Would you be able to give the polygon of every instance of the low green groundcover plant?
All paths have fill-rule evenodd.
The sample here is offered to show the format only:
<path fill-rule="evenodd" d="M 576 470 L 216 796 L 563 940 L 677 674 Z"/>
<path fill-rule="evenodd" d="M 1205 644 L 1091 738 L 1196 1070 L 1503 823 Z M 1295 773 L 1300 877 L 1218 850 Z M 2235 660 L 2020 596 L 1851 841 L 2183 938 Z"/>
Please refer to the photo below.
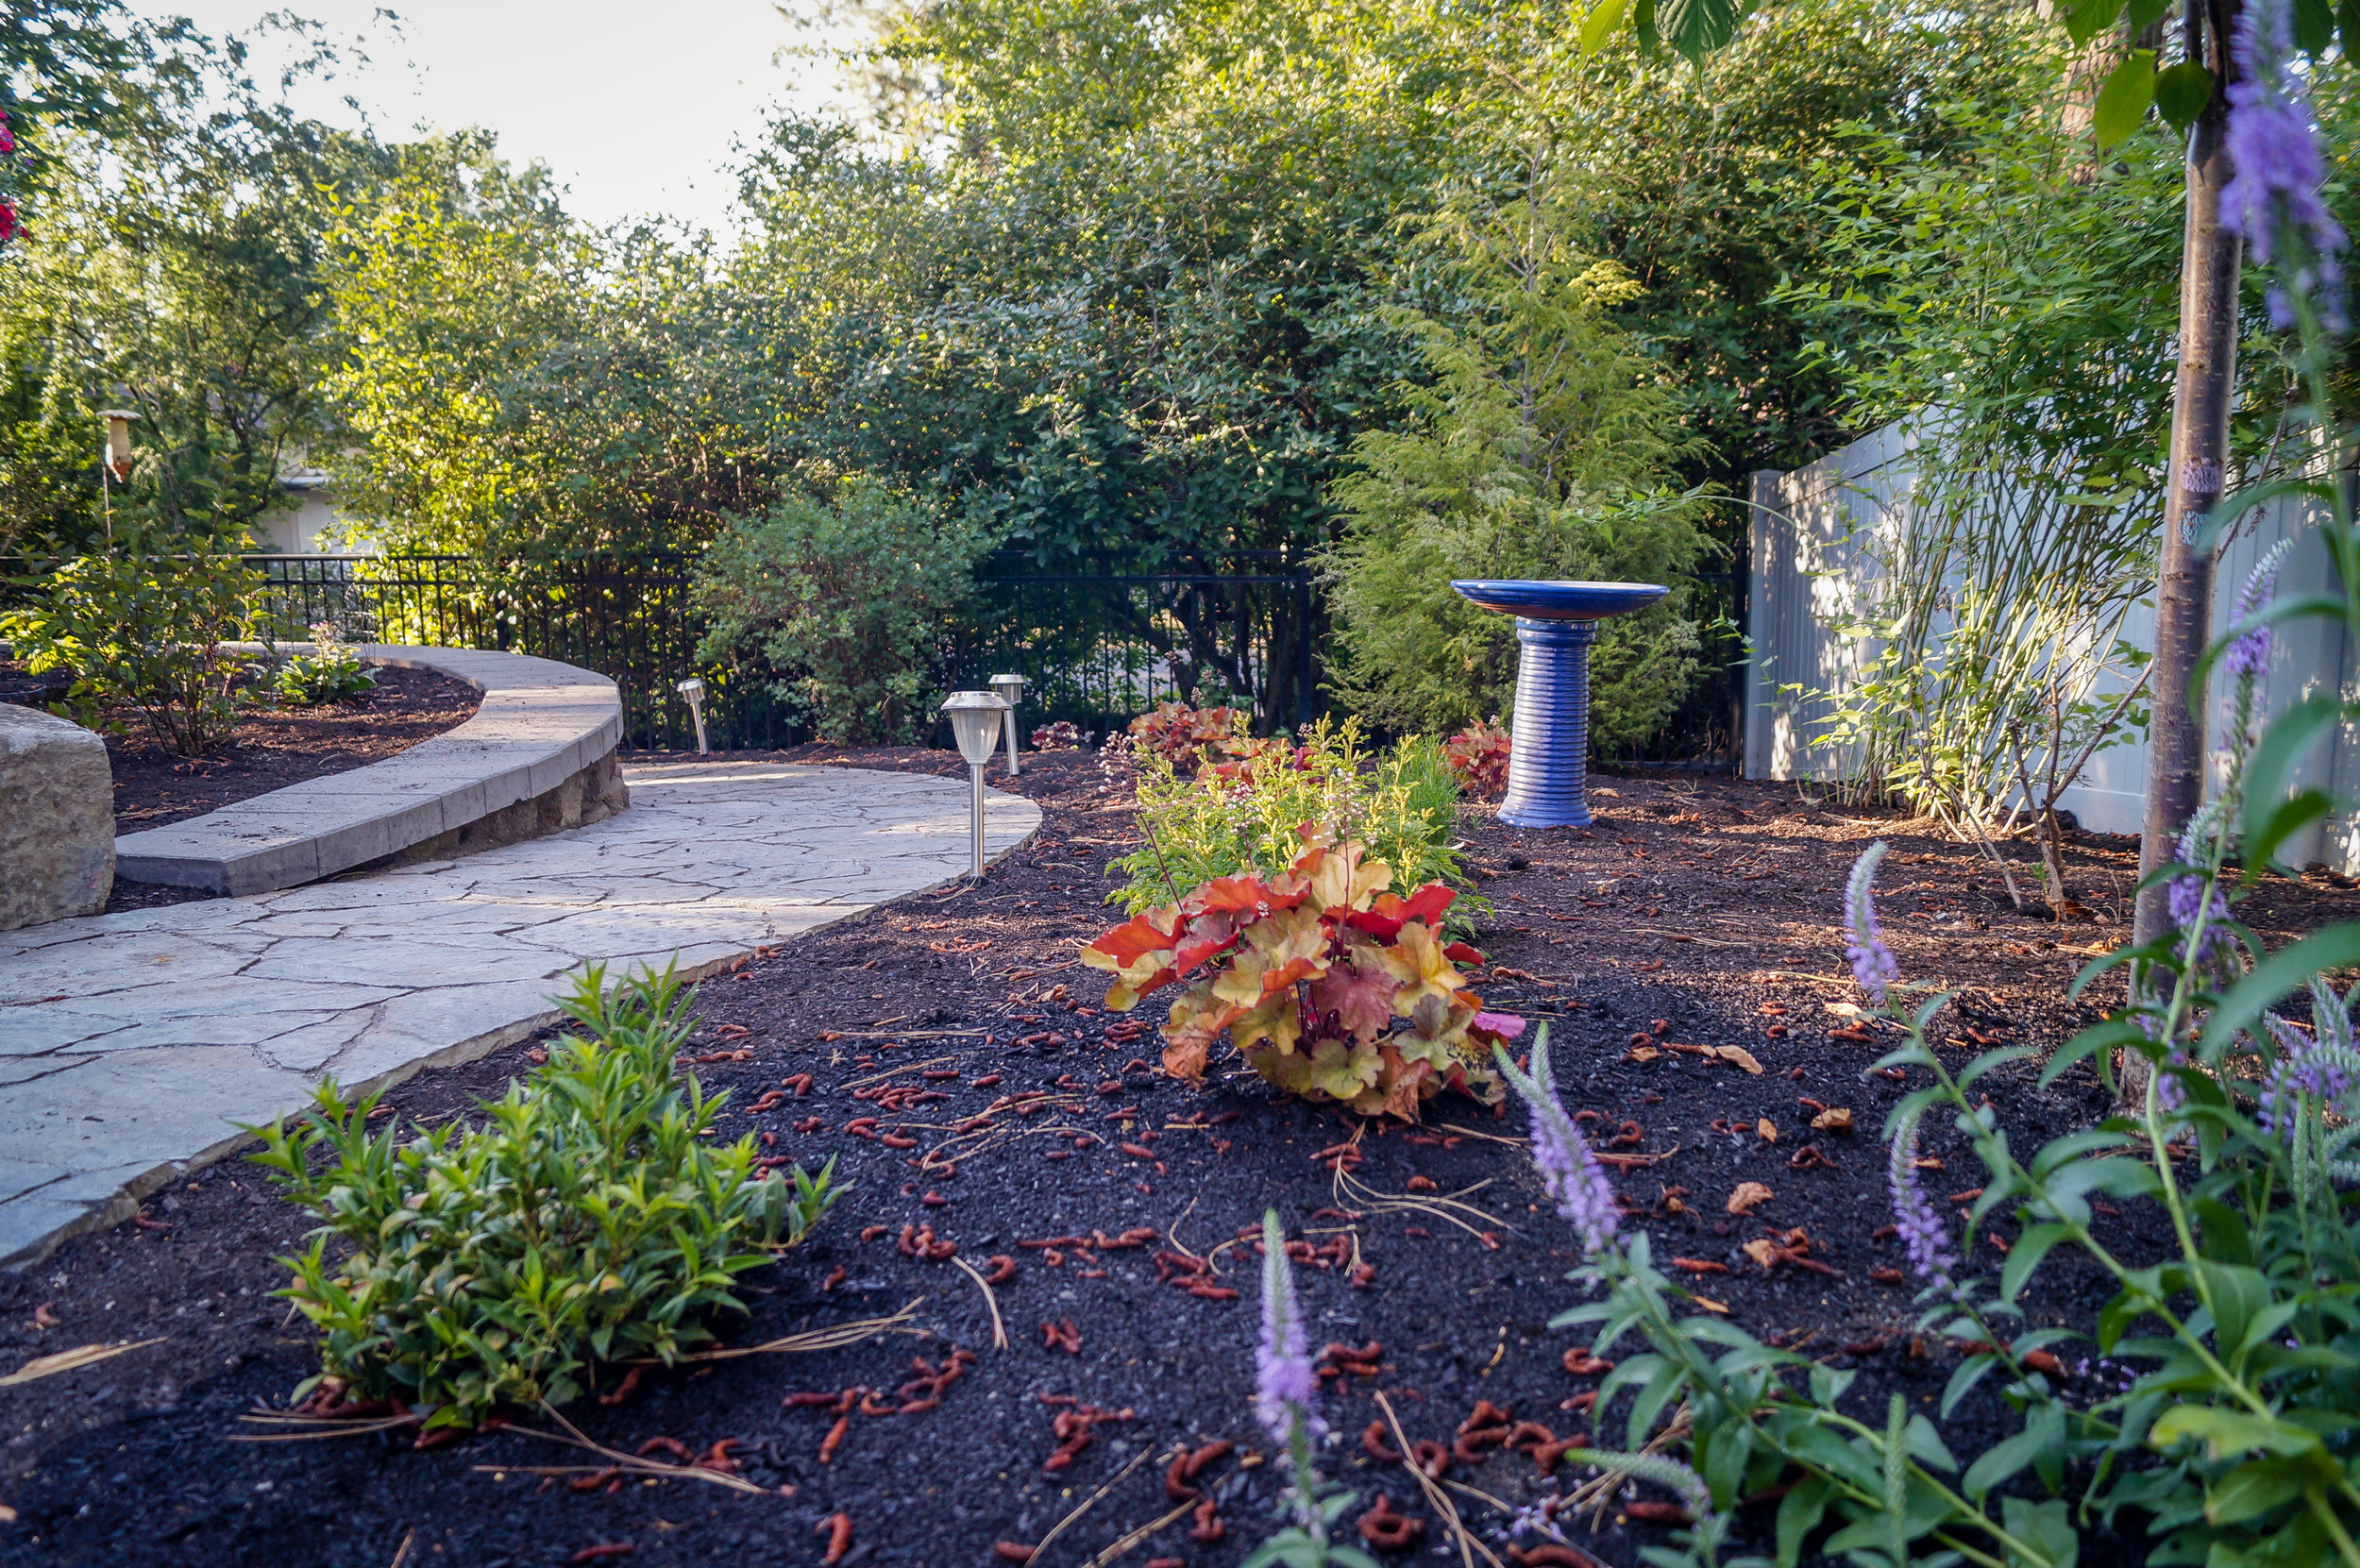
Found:
<path fill-rule="evenodd" d="M 375 690 L 376 679 L 364 669 L 356 651 L 342 643 L 333 622 L 319 622 L 311 628 L 317 648 L 312 654 L 294 654 L 278 669 L 274 683 L 281 700 L 295 706 L 310 706 L 339 701 Z"/>
<path fill-rule="evenodd" d="M 1188 777 L 1164 751 L 1134 748 L 1139 769 L 1137 797 L 1146 842 L 1140 850 L 1109 864 L 1127 880 L 1109 899 L 1133 917 L 1219 878 L 1242 874 L 1267 879 L 1285 874 L 1304 850 L 1306 826 L 1328 841 L 1356 841 L 1392 869 L 1395 884 L 1408 888 L 1434 882 L 1459 886 L 1461 907 L 1489 908 L 1467 896 L 1455 838 L 1460 787 L 1436 743 L 1424 737 L 1407 738 L 1379 755 L 1366 749 L 1357 718 L 1337 723 L 1324 719 L 1303 730 L 1298 745 L 1282 739 L 1240 740 L 1229 760 L 1205 763 Z"/>
<path fill-rule="evenodd" d="M 499 1405 L 562 1404 L 581 1394 L 590 1363 L 646 1357 L 666 1362 L 713 1336 L 705 1322 L 715 1311 L 744 1309 L 730 1291 L 736 1277 L 801 1240 L 843 1191 L 832 1172 L 758 1174 L 752 1137 L 716 1148 L 704 1139 L 725 1098 L 673 1077 L 673 1058 L 695 1026 L 673 973 L 634 975 L 610 989 L 593 965 L 559 1004 L 584 1031 L 551 1043 L 548 1061 L 491 1103 L 484 1126 L 368 1131 L 377 1095 L 348 1104 L 330 1081 L 295 1125 L 254 1128 L 266 1147 L 256 1156 L 292 1199 L 322 1219 L 307 1251 L 285 1260 L 295 1277 L 282 1292 L 321 1332 L 322 1371 L 295 1391 L 300 1399 L 330 1378 L 350 1398 L 396 1398 L 424 1417 L 426 1428 L 476 1426 Z M 331 1240 L 351 1250 L 331 1259 Z"/>

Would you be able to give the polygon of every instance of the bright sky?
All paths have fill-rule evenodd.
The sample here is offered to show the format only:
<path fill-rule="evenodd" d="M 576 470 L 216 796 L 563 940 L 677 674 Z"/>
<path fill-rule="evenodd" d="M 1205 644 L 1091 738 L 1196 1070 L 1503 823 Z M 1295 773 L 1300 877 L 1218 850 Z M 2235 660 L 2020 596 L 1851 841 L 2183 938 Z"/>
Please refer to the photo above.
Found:
<path fill-rule="evenodd" d="M 382 21 L 371 0 L 134 0 L 135 8 L 151 16 L 186 15 L 207 32 L 248 31 L 266 10 L 285 10 L 319 23 L 339 42 L 363 36 L 369 65 L 297 91 L 295 106 L 312 117 L 346 125 L 354 118 L 339 100 L 349 94 L 366 108 L 382 137 L 479 125 L 497 132 L 500 152 L 514 163 L 544 160 L 568 191 L 567 211 L 599 224 L 654 211 L 720 228 L 735 190 L 727 171 L 733 139 L 756 137 L 767 107 L 788 100 L 808 110 L 829 107 L 837 92 L 834 62 L 793 54 L 829 36 L 793 25 L 767 0 L 702 0 L 661 6 L 610 0 L 392 0 L 399 30 Z"/>

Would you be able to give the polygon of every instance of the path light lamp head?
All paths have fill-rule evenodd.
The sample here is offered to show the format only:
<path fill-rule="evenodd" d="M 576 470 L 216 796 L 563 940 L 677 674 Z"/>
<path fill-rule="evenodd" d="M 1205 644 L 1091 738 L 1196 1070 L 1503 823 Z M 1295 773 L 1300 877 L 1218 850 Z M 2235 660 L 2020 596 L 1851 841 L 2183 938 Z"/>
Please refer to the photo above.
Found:
<path fill-rule="evenodd" d="M 1010 704 L 987 690 L 952 693 L 940 709 L 950 718 L 960 753 L 969 767 L 972 789 L 971 813 L 971 876 L 980 880 L 985 869 L 984 768 L 993 751 L 1002 725 L 1009 719 Z"/>
<path fill-rule="evenodd" d="M 690 677 L 677 683 L 676 689 L 687 703 L 691 711 L 697 735 L 699 753 L 703 754 L 709 750 L 701 707 L 705 695 L 705 685 L 700 678 Z"/>
<path fill-rule="evenodd" d="M 101 410 L 100 416 L 105 424 L 107 447 L 107 462 L 119 483 L 127 481 L 131 465 L 131 442 L 129 425 L 139 417 L 135 412 L 124 410 Z"/>
<path fill-rule="evenodd" d="M 1020 772 L 1019 758 L 1019 729 L 1013 711 L 1020 705 L 1028 679 L 1020 674 L 1003 673 L 991 676 L 988 683 L 994 693 L 1004 700 L 1009 710 L 1005 724 L 1006 744 L 1009 774 L 1014 777 Z"/>

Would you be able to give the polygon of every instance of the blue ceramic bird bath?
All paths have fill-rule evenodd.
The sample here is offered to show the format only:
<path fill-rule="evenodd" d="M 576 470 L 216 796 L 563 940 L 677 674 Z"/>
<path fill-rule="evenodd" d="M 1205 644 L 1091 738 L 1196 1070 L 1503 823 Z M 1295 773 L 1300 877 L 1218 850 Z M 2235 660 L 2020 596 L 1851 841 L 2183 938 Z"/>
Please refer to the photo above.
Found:
<path fill-rule="evenodd" d="M 1667 587 L 1652 584 L 1548 581 L 1453 581 L 1454 589 L 1478 607 L 1515 615 L 1520 648 L 1508 787 L 1498 819 L 1516 827 L 1585 826 L 1593 820 L 1586 804 L 1590 651 L 1598 619 L 1644 608 L 1667 595 Z"/>

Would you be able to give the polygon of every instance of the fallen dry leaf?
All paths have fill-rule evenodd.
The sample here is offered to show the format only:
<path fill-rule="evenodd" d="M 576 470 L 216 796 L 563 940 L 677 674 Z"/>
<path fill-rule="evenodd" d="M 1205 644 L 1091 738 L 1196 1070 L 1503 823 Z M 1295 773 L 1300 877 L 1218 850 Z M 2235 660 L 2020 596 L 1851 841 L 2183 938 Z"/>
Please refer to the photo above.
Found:
<path fill-rule="evenodd" d="M 1765 1239 L 1758 1239 L 1743 1244 L 1742 1250 L 1761 1267 L 1766 1270 L 1780 1256 L 1781 1249 L 1774 1242 Z"/>
<path fill-rule="evenodd" d="M 1846 1002 L 1830 1002 L 1822 1003 L 1826 1010 L 1836 1016 L 1848 1019 L 1862 1017 L 1862 1010 L 1857 1004 Z"/>
<path fill-rule="evenodd" d="M 1751 1075 L 1762 1075 L 1763 1069 L 1758 1059 L 1744 1048 L 1732 1045 L 1725 1045 L 1717 1048 L 1717 1054 L 1720 1059 L 1735 1064 Z"/>
<path fill-rule="evenodd" d="M 1853 1128 L 1852 1113 L 1848 1107 L 1830 1107 L 1814 1117 L 1811 1124 L 1814 1130 L 1849 1133 Z"/>
<path fill-rule="evenodd" d="M 0 1387 L 16 1386 L 99 1362 L 118 1355 L 162 1341 L 162 1337 L 112 1346 L 92 1344 L 37 1358 L 25 1363 L 15 1372 L 0 1377 Z"/>
<path fill-rule="evenodd" d="M 1756 1129 L 1757 1134 L 1764 1142 L 1777 1143 L 1778 1135 L 1775 1123 L 1766 1118 L 1759 1118 Z"/>
<path fill-rule="evenodd" d="M 1643 1063 L 1658 1059 L 1663 1053 L 1653 1047 L 1643 1046 L 1631 1048 L 1623 1059 L 1627 1061 Z"/>
<path fill-rule="evenodd" d="M 1730 1314 L 1730 1307 L 1711 1298 L 1692 1294 L 1691 1298 L 1697 1306 L 1716 1314 L 1727 1316 Z"/>
<path fill-rule="evenodd" d="M 1728 1198 L 1725 1207 L 1727 1213 L 1741 1215 L 1749 1213 L 1753 1207 L 1771 1200 L 1774 1195 L 1772 1189 L 1764 1184 L 1754 1181 L 1745 1181 L 1738 1184 Z"/>

